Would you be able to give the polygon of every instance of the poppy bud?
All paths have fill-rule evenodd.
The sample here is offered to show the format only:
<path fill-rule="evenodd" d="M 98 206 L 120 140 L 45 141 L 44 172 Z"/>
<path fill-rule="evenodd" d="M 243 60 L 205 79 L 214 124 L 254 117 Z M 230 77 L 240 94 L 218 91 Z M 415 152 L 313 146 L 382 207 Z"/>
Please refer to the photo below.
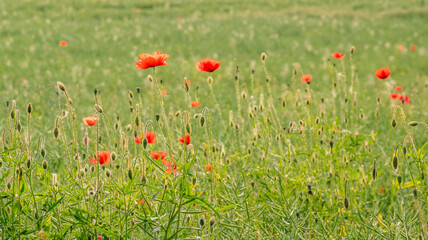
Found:
<path fill-rule="evenodd" d="M 91 166 L 90 168 L 90 172 L 93 173 L 95 170 L 95 166 Z"/>
<path fill-rule="evenodd" d="M 61 82 L 57 82 L 58 89 L 62 91 L 63 92 L 67 91 L 66 90 L 66 89 L 65 85 Z"/>
<path fill-rule="evenodd" d="M 322 132 L 321 129 L 318 129 L 317 134 L 320 135 L 321 135 Z"/>
<path fill-rule="evenodd" d="M 148 75 L 147 78 L 149 82 L 153 82 L 153 77 L 150 75 Z"/>
<path fill-rule="evenodd" d="M 29 168 L 31 167 L 31 161 L 29 158 L 26 163 L 28 169 Z"/>
<path fill-rule="evenodd" d="M 376 180 L 377 176 L 377 172 L 376 167 L 373 167 L 372 172 L 373 181 L 374 180 Z"/>
<path fill-rule="evenodd" d="M 244 90 L 241 94 L 242 98 L 245 99 L 247 98 L 247 94 Z"/>
<path fill-rule="evenodd" d="M 53 131 L 53 134 L 56 139 L 59 137 L 60 131 L 58 127 L 55 127 Z"/>
<path fill-rule="evenodd" d="M 82 178 L 85 176 L 85 170 L 83 169 L 81 169 L 79 173 L 79 177 Z"/>
<path fill-rule="evenodd" d="M 397 123 L 394 117 L 391 122 L 391 126 L 394 128 L 395 128 Z"/>
<path fill-rule="evenodd" d="M 66 99 L 68 100 L 69 105 L 73 105 L 73 102 L 71 98 Z"/>
<path fill-rule="evenodd" d="M 201 128 L 204 127 L 205 123 L 205 117 L 203 116 L 202 115 L 199 121 L 200 126 Z"/>
<path fill-rule="evenodd" d="M 350 50 L 350 54 L 352 55 L 355 51 L 356 47 L 355 49 L 355 46 L 352 46 Z"/>
<path fill-rule="evenodd" d="M 298 72 L 296 68 L 294 68 L 293 71 L 293 75 L 296 76 L 298 75 Z"/>
<path fill-rule="evenodd" d="M 416 198 L 417 196 L 417 189 L 414 189 L 413 192 L 414 197 Z"/>
<path fill-rule="evenodd" d="M 412 121 L 407 124 L 410 126 L 417 126 L 418 124 L 418 122 L 414 121 Z"/>
<path fill-rule="evenodd" d="M 132 126 L 133 125 L 129 124 L 124 128 L 128 131 L 132 130 Z"/>
<path fill-rule="evenodd" d="M 42 157 L 44 158 L 46 155 L 46 151 L 43 147 L 40 152 Z"/>
<path fill-rule="evenodd" d="M 320 123 L 320 119 L 318 117 L 315 119 L 315 123 L 318 124 Z"/>
<path fill-rule="evenodd" d="M 265 61 L 267 57 L 266 53 L 263 52 L 261 55 L 261 60 L 264 61 Z"/>
<path fill-rule="evenodd" d="M 128 169 L 128 171 L 127 175 L 131 181 L 133 178 L 133 173 L 132 169 Z"/>
<path fill-rule="evenodd" d="M 393 167 L 396 171 L 398 168 L 398 159 L 395 155 L 393 159 Z"/>
<path fill-rule="evenodd" d="M 402 182 L 402 176 L 400 175 L 397 176 L 397 181 L 400 186 Z"/>
<path fill-rule="evenodd" d="M 147 138 L 144 138 L 142 142 L 143 148 L 146 149 L 148 145 L 148 141 Z"/>
<path fill-rule="evenodd" d="M 191 134 L 192 130 L 190 123 L 187 123 L 186 126 L 186 132 L 189 134 Z"/>
<path fill-rule="evenodd" d="M 134 96 L 133 92 L 130 90 L 128 90 L 128 96 L 130 101 L 132 101 L 132 100 Z"/>
<path fill-rule="evenodd" d="M 155 117 L 156 121 L 159 122 L 160 118 L 160 114 L 156 114 Z"/>
<path fill-rule="evenodd" d="M 21 132 L 22 127 L 20 122 L 18 122 L 16 126 L 16 129 L 19 131 L 17 132 Z"/>
<path fill-rule="evenodd" d="M 199 223 L 201 227 L 204 227 L 205 223 L 205 217 L 203 214 L 202 216 L 199 220 Z"/>
<path fill-rule="evenodd" d="M 344 207 L 347 209 L 349 209 L 349 201 L 347 197 L 345 197 L 344 200 Z"/>
<path fill-rule="evenodd" d="M 11 119 L 15 119 L 15 114 L 16 116 L 15 111 L 13 108 L 10 113 L 10 117 Z"/>
<path fill-rule="evenodd" d="M 136 126 L 138 127 L 140 122 L 139 119 L 138 115 L 137 118 L 136 116 L 134 121 Z"/>
<path fill-rule="evenodd" d="M 213 216 L 210 218 L 210 222 L 209 220 L 210 227 L 213 227 L 214 224 L 215 226 L 216 220 L 215 216 Z"/>
<path fill-rule="evenodd" d="M 331 148 L 333 148 L 333 141 L 329 141 L 331 142 L 329 143 Z"/>
<path fill-rule="evenodd" d="M 7 183 L 7 187 L 10 191 L 12 187 L 12 186 L 10 182 Z"/>
<path fill-rule="evenodd" d="M 235 128 L 238 132 L 240 128 L 239 124 L 235 124 Z"/>
<path fill-rule="evenodd" d="M 109 178 L 111 175 L 111 173 L 109 169 L 106 169 L 105 172 L 106 177 Z"/>
<path fill-rule="evenodd" d="M 137 94 L 140 94 L 141 89 L 139 88 L 141 87 L 138 87 L 136 88 Z"/>
<path fill-rule="evenodd" d="M 28 113 L 28 114 L 32 114 L 31 113 L 33 110 L 32 104 L 30 102 L 27 106 L 27 109 L 26 109 Z"/>
<path fill-rule="evenodd" d="M 97 112 L 102 113 L 103 113 L 103 111 L 102 107 L 97 104 L 95 104 L 94 107 Z"/>
<path fill-rule="evenodd" d="M 207 79 L 207 83 L 210 85 L 212 85 L 213 81 L 213 79 L 210 75 Z"/>

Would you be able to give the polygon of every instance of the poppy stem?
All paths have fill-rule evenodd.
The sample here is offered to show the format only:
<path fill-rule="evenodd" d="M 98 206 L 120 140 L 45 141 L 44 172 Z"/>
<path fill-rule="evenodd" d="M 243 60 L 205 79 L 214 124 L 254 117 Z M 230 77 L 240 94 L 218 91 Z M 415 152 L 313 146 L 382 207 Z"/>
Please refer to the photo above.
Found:
<path fill-rule="evenodd" d="M 157 89 L 158 96 L 160 104 L 162 117 L 164 120 L 166 131 L 166 133 L 171 143 L 173 143 L 172 137 L 169 126 L 168 119 L 165 112 L 164 103 L 160 87 L 160 83 L 157 77 L 156 72 L 156 67 L 154 67 L 153 70 L 153 75 L 155 85 Z"/>

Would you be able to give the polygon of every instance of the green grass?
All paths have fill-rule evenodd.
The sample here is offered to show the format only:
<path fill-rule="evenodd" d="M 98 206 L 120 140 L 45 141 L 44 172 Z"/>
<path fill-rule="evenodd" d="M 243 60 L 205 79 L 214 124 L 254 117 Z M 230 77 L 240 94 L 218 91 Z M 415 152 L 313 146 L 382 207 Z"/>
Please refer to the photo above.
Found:
<path fill-rule="evenodd" d="M 0 116 L 2 143 L 0 175 L 0 239 L 42 239 L 47 238 L 84 239 L 102 236 L 106 239 L 221 239 L 403 239 L 428 238 L 427 221 L 427 134 L 428 74 L 426 67 L 428 32 L 428 9 L 421 6 L 421 1 L 314 1 L 225 1 L 93 1 L 66 0 L 14 1 L 0 1 L 0 101 L 9 104 Z M 155 114 L 161 114 L 161 103 L 152 84 L 146 79 L 153 69 L 139 71 L 134 67 L 139 53 L 152 53 L 158 50 L 171 54 L 166 66 L 156 68 L 156 75 L 167 95 L 162 97 L 171 135 L 167 133 L 163 117 L 157 122 Z M 218 105 L 212 97 L 206 74 L 196 71 L 195 63 L 206 57 L 221 61 L 221 67 L 213 73 L 213 89 Z M 164 165 L 150 157 L 150 151 L 164 151 L 175 158 L 181 174 L 166 174 Z M 118 155 L 105 167 L 91 167 L 88 159 L 98 150 L 107 150 Z M 143 126 L 156 132 L 158 142 L 145 149 L 132 138 L 143 131 Z M 395 86 L 401 86 L 412 103 L 404 105 L 388 97 Z M 373 73 L 380 67 L 389 67 L 393 74 L 380 82 Z M 101 120 L 93 127 L 83 126 L 81 118 L 97 115 Z M 192 144 L 185 147 L 176 140 L 187 132 L 191 132 Z M 64 83 L 73 104 L 69 106 L 64 93 L 57 89 L 57 81 Z M 299 81 L 302 74 L 311 74 L 313 78 L 309 86 Z M 346 54 L 342 62 L 330 56 L 335 50 Z M 182 89 L 185 76 L 192 82 L 188 94 Z M 269 84 L 260 54 L 267 53 L 266 66 Z M 11 119 L 12 100 L 16 100 L 16 117 Z M 57 120 L 61 134 L 57 140 L 53 133 Z M 190 101 L 201 101 L 201 108 L 190 108 Z M 95 102 L 102 106 L 104 115 L 93 110 Z M 86 132 L 91 140 L 89 147 L 82 144 Z M 58 190 L 53 185 L 53 173 L 59 176 Z M 137 203 L 139 198 L 150 199 L 151 205 Z M 34 109 L 29 116 L 25 108 L 31 102 Z M 210 174 L 203 168 L 207 164 L 214 166 Z M 393 168 L 393 157 L 398 157 L 398 169 Z M 63 39 L 69 43 L 65 48 L 58 45 Z M 135 94 L 131 102 L 128 96 L 129 89 Z M 202 115 L 205 120 L 204 127 L 199 126 Z M 416 52 L 409 49 L 410 45 L 418 46 Z M 404 45 L 406 50 L 398 51 L 398 45 Z M 350 48 L 356 48 L 351 60 Z M 94 98 L 94 88 L 101 92 Z M 398 123 L 395 127 L 390 126 L 393 119 Z M 412 121 L 418 122 L 417 126 L 407 125 Z M 214 215 L 215 225 L 208 225 Z M 44 159 L 49 167 L 43 170 Z M 125 130 L 129 123 L 133 130 Z"/>

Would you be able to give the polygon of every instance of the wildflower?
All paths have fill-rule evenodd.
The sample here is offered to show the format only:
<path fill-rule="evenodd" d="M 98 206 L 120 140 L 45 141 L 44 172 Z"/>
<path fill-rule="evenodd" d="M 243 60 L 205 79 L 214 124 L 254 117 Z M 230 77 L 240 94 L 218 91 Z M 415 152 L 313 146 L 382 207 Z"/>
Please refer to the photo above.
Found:
<path fill-rule="evenodd" d="M 401 91 L 402 89 L 402 87 L 400 86 L 396 86 L 395 89 L 397 91 Z"/>
<path fill-rule="evenodd" d="M 410 48 L 410 50 L 414 51 L 415 50 L 418 48 L 414 45 L 413 44 Z"/>
<path fill-rule="evenodd" d="M 91 116 L 89 117 L 87 117 L 83 118 L 83 122 L 85 126 L 92 126 L 96 124 L 98 120 L 98 118 Z"/>
<path fill-rule="evenodd" d="M 141 199 L 140 197 L 138 200 L 140 204 L 146 203 L 150 205 L 152 203 L 150 201 L 143 198 Z"/>
<path fill-rule="evenodd" d="M 201 72 L 213 72 L 218 69 L 221 63 L 222 62 L 218 61 L 208 58 L 204 58 L 204 59 L 196 64 L 196 68 Z"/>
<path fill-rule="evenodd" d="M 332 56 L 333 58 L 342 59 L 344 58 L 345 54 L 342 54 L 338 51 L 334 52 L 336 53 L 332 53 Z"/>
<path fill-rule="evenodd" d="M 110 159 L 110 152 L 106 151 L 100 151 L 98 154 L 98 160 L 101 165 L 105 165 L 109 163 Z"/>
<path fill-rule="evenodd" d="M 206 166 L 205 164 L 205 169 L 209 172 L 213 171 L 212 170 L 212 165 L 208 164 Z"/>
<path fill-rule="evenodd" d="M 161 93 L 163 95 L 167 95 L 167 91 L 166 90 L 162 90 Z"/>
<path fill-rule="evenodd" d="M 191 83 L 191 81 L 190 80 L 186 80 L 187 85 L 190 87 Z"/>
<path fill-rule="evenodd" d="M 167 153 L 166 152 L 158 151 L 157 151 L 155 152 L 150 153 L 153 158 L 157 160 L 158 160 L 160 157 L 162 161 L 167 155 Z"/>
<path fill-rule="evenodd" d="M 146 132 L 145 137 L 146 138 L 148 143 L 151 144 L 157 143 L 156 142 L 156 137 L 154 132 Z M 135 142 L 138 144 L 142 144 L 143 140 L 143 136 L 145 134 L 140 135 L 136 137 L 135 138 Z"/>
<path fill-rule="evenodd" d="M 162 51 L 156 51 L 158 52 L 152 54 L 144 53 L 143 53 L 138 56 L 140 60 L 138 60 L 135 64 L 137 69 L 141 70 L 146 69 L 152 67 L 162 66 L 168 64 L 164 61 L 169 58 L 169 55 L 167 54 L 162 54 Z"/>
<path fill-rule="evenodd" d="M 141 8 L 140 10 L 139 8 L 135 10 L 137 14 L 138 13 L 141 13 Z"/>
<path fill-rule="evenodd" d="M 399 45 L 398 47 L 398 51 L 399 49 L 400 51 L 404 50 L 405 47 L 403 45 Z"/>
<path fill-rule="evenodd" d="M 97 240 L 102 240 L 102 238 L 103 237 L 99 236 L 98 235 Z"/>
<path fill-rule="evenodd" d="M 169 162 L 165 160 L 161 160 L 162 164 L 166 166 L 167 167 L 166 172 L 169 173 L 175 172 L 179 172 L 179 168 L 178 170 L 177 166 L 175 162 L 172 162 L 172 167 L 171 164 Z"/>
<path fill-rule="evenodd" d="M 382 68 L 378 69 L 375 73 L 375 75 L 378 79 L 382 80 L 380 79 L 385 79 L 389 77 L 391 73 L 390 69 L 388 68 Z"/>
<path fill-rule="evenodd" d="M 312 77 L 310 74 L 305 74 L 307 75 L 303 75 L 301 78 L 301 81 L 303 82 L 307 82 L 305 83 L 310 84 Z"/>
<path fill-rule="evenodd" d="M 60 41 L 59 44 L 61 46 L 67 46 L 68 44 L 68 42 L 66 41 Z"/>
<path fill-rule="evenodd" d="M 191 141 L 191 138 L 189 134 L 188 134 L 184 136 L 179 139 L 179 143 L 180 142 L 186 145 L 189 145 Z"/>
<path fill-rule="evenodd" d="M 400 95 L 397 93 L 391 93 L 390 96 L 392 99 L 397 99 Z"/>
<path fill-rule="evenodd" d="M 201 103 L 199 102 L 191 102 L 191 107 L 197 107 L 201 106 Z"/>
<path fill-rule="evenodd" d="M 177 21 L 181 21 L 183 19 L 181 17 L 177 17 Z"/>

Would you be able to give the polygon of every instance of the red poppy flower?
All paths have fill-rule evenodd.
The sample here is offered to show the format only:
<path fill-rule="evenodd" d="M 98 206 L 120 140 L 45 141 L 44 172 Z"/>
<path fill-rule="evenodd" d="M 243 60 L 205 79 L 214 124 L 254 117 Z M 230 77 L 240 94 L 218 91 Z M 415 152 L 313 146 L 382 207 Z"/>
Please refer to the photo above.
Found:
<path fill-rule="evenodd" d="M 388 68 L 381 68 L 379 69 L 375 72 L 375 76 L 379 79 L 385 79 L 389 77 L 391 73 L 390 69 Z"/>
<path fill-rule="evenodd" d="M 199 102 L 191 102 L 191 107 L 197 107 L 201 106 L 201 103 Z"/>
<path fill-rule="evenodd" d="M 156 143 L 156 137 L 154 132 L 146 132 L 145 137 L 147 140 L 149 144 L 153 144 Z M 138 144 L 142 144 L 143 139 L 143 135 L 145 135 L 144 134 L 140 135 L 136 137 L 135 138 L 135 142 Z"/>
<path fill-rule="evenodd" d="M 410 48 L 410 50 L 414 51 L 415 50 L 418 48 L 414 45 L 413 44 Z"/>
<path fill-rule="evenodd" d="M 402 89 L 402 87 L 400 86 L 396 86 L 395 89 L 397 91 L 401 91 Z"/>
<path fill-rule="evenodd" d="M 305 83 L 310 84 L 312 77 L 310 74 L 305 74 L 307 75 L 303 75 L 301 78 L 301 81 L 303 82 L 307 82 Z"/>
<path fill-rule="evenodd" d="M 158 160 L 160 157 L 162 161 L 167 155 L 167 153 L 160 151 L 156 152 L 154 152 L 150 153 L 153 158 L 157 160 Z"/>
<path fill-rule="evenodd" d="M 146 203 L 150 205 L 152 203 L 150 201 L 143 198 L 141 199 L 140 197 L 138 200 L 140 204 Z"/>
<path fill-rule="evenodd" d="M 102 240 L 102 238 L 103 237 L 99 236 L 98 235 L 97 240 Z"/>
<path fill-rule="evenodd" d="M 98 154 L 99 162 L 101 165 L 105 165 L 109 163 L 110 159 L 110 154 L 111 156 L 110 152 L 106 151 L 100 151 Z"/>
<path fill-rule="evenodd" d="M 167 54 L 162 54 L 162 51 L 157 51 L 156 53 L 152 54 L 145 53 L 141 54 L 138 56 L 140 60 L 137 61 L 135 65 L 136 65 L 137 69 L 141 70 L 146 69 L 152 67 L 162 66 L 168 64 L 164 61 L 169 58 L 169 55 Z"/>
<path fill-rule="evenodd" d="M 60 41 L 59 44 L 61 46 L 67 46 L 68 44 L 68 42 L 66 41 Z"/>
<path fill-rule="evenodd" d="M 401 100 L 403 104 L 407 105 L 410 104 L 410 98 L 407 96 L 401 96 L 403 97 L 399 100 Z"/>
<path fill-rule="evenodd" d="M 137 14 L 138 13 L 141 13 L 141 8 L 140 10 L 139 8 L 135 10 Z"/>
<path fill-rule="evenodd" d="M 189 145 L 191 141 L 191 138 L 189 134 L 188 134 L 184 136 L 179 139 L 179 143 L 180 142 L 186 145 Z"/>
<path fill-rule="evenodd" d="M 88 126 L 92 126 L 96 124 L 98 120 L 98 118 L 91 116 L 89 117 L 87 117 L 83 118 L 83 121 L 84 125 Z"/>
<path fill-rule="evenodd" d="M 181 21 L 183 19 L 181 17 L 177 17 L 177 21 Z"/>
<path fill-rule="evenodd" d="M 204 59 L 196 64 L 196 68 L 201 72 L 213 72 L 218 69 L 221 63 L 222 62 L 218 61 L 208 58 L 204 58 Z"/>
<path fill-rule="evenodd" d="M 162 90 L 161 93 L 163 95 L 167 95 L 167 91 L 166 90 Z"/>
<path fill-rule="evenodd" d="M 95 164 L 99 161 L 95 158 L 89 158 L 89 162 L 93 164 Z"/>
<path fill-rule="evenodd" d="M 398 47 L 398 51 L 399 49 L 400 51 L 404 50 L 405 47 L 403 45 L 399 45 Z"/>
<path fill-rule="evenodd" d="M 172 162 L 172 167 L 171 164 L 169 162 L 165 160 L 161 160 L 162 164 L 166 166 L 167 167 L 166 172 L 169 173 L 175 172 L 179 172 L 179 168 L 178 170 L 177 166 L 175 162 Z"/>
<path fill-rule="evenodd" d="M 212 165 L 208 164 L 206 166 L 205 164 L 205 169 L 210 172 L 212 171 Z"/>
<path fill-rule="evenodd" d="M 399 96 L 399 94 L 397 93 L 391 93 L 390 96 L 392 99 L 397 99 Z"/>
<path fill-rule="evenodd" d="M 187 85 L 190 87 L 191 83 L 191 81 L 190 80 L 186 80 Z"/>
<path fill-rule="evenodd" d="M 25 82 L 26 79 L 24 78 L 19 79 L 23 82 Z"/>
<path fill-rule="evenodd" d="M 338 51 L 332 54 L 332 56 L 333 58 L 342 59 L 344 58 L 345 54 L 342 54 Z"/>

